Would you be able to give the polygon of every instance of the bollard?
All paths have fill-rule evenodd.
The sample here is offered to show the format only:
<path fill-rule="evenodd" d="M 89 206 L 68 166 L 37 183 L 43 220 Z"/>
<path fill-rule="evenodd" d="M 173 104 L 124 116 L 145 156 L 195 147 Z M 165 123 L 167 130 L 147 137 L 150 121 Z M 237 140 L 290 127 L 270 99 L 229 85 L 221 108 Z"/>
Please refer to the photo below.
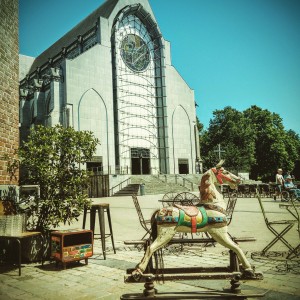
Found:
<path fill-rule="evenodd" d="M 145 184 L 143 183 L 141 184 L 140 185 L 140 194 L 141 196 L 145 195 Z"/>

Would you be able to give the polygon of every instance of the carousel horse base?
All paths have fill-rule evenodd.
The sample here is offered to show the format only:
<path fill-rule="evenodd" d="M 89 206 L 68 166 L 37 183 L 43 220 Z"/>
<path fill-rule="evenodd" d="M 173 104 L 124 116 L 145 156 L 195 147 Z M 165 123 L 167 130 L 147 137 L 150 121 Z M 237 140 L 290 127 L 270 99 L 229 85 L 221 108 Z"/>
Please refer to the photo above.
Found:
<path fill-rule="evenodd" d="M 158 293 L 152 296 L 146 296 L 141 293 L 125 294 L 120 297 L 121 300 L 149 300 L 151 299 L 156 300 L 158 299 L 167 300 L 200 299 L 214 299 L 218 298 L 223 299 L 242 299 L 255 298 L 264 297 L 266 293 L 262 293 L 254 294 L 249 291 L 249 293 L 233 294 L 215 291 L 211 291 L 199 292 L 195 291 L 195 292 L 162 293 Z"/>
<path fill-rule="evenodd" d="M 241 273 L 235 272 L 231 273 L 224 273 L 190 274 L 177 274 L 168 275 L 164 274 L 164 281 L 188 280 L 211 279 L 230 279 L 231 286 L 228 288 L 224 288 L 223 291 L 215 290 L 202 291 L 178 292 L 159 293 L 154 287 L 154 282 L 157 278 L 152 274 L 145 274 L 141 275 L 138 282 L 131 274 L 124 278 L 126 283 L 144 283 L 144 289 L 143 293 L 138 293 L 124 294 L 119 298 L 122 300 L 138 299 L 142 300 L 157 299 L 167 299 L 171 300 L 184 299 L 206 299 L 210 298 L 215 299 L 215 298 L 228 299 L 236 299 L 234 298 L 243 299 L 264 297 L 268 291 L 263 292 L 259 293 L 254 293 L 253 290 L 245 290 L 241 291 L 239 287 L 240 284 L 239 281 L 241 278 Z M 257 274 L 257 278 L 259 278 L 261 274 Z"/>
<path fill-rule="evenodd" d="M 150 260 L 147 270 L 147 274 L 134 273 L 134 269 L 127 269 L 125 277 L 125 283 L 144 283 L 145 290 L 141 293 L 125 294 L 121 296 L 120 300 L 139 299 L 201 299 L 216 298 L 231 299 L 236 298 L 243 299 L 259 297 L 263 297 L 266 293 L 254 293 L 254 291 L 241 290 L 240 285 L 240 280 L 262 280 L 264 275 L 260 272 L 249 273 L 241 270 L 236 254 L 231 250 L 229 250 L 229 267 L 199 267 L 175 268 L 168 267 L 163 269 L 154 268 Z M 170 281 L 193 280 L 219 280 L 222 279 L 226 279 L 230 280 L 230 286 L 222 291 L 216 290 L 188 292 L 160 293 L 154 288 L 154 281 Z M 184 244 L 189 242 L 194 243 L 205 243 L 208 239 L 174 239 L 168 243 L 173 244 Z M 245 237 L 241 238 L 234 238 L 235 242 L 239 242 L 254 241 L 254 238 Z M 129 245 L 142 244 L 145 246 L 145 241 L 125 241 L 125 244 Z M 162 275 L 155 275 L 153 274 L 164 274 Z"/>

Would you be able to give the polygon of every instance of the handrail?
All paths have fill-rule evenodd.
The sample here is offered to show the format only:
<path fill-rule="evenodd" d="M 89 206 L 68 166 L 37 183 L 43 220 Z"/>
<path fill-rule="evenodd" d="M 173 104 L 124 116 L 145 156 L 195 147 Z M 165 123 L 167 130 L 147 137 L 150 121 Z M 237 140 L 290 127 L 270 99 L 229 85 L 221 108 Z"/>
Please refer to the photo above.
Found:
<path fill-rule="evenodd" d="M 186 181 L 191 184 L 191 190 L 194 191 L 194 184 L 196 183 L 194 183 L 188 179 L 179 174 L 175 174 L 175 182 L 177 185 L 177 177 L 178 177 L 182 178 L 183 182 L 183 186 L 185 187 L 185 181 Z"/>
<path fill-rule="evenodd" d="M 167 183 L 167 174 L 159 172 L 158 174 L 151 174 L 152 176 L 157 178 L 157 179 L 161 180 L 160 177 L 160 175 L 163 175 L 164 177 L 164 181 L 163 182 Z"/>
<path fill-rule="evenodd" d="M 178 177 L 180 177 L 183 181 L 183 182 L 182 186 L 184 187 L 186 186 L 186 182 L 190 183 L 191 185 L 191 191 L 194 191 L 194 185 L 195 183 L 186 178 L 179 174 L 175 174 L 174 179 L 175 177 L 175 184 L 179 184 L 177 178 Z M 159 179 L 160 179 L 160 175 L 163 175 L 164 177 L 164 182 L 167 183 L 167 175 L 169 174 L 166 174 L 159 172 L 159 174 L 155 175 L 151 175 L 158 178 Z"/>
<path fill-rule="evenodd" d="M 131 184 L 131 177 L 128 178 L 115 186 L 109 189 L 109 196 L 112 196 L 114 193 L 114 189 L 118 187 L 120 188 L 116 191 L 120 191 L 123 187 L 123 185 L 126 181 L 126 187 L 130 182 Z"/>

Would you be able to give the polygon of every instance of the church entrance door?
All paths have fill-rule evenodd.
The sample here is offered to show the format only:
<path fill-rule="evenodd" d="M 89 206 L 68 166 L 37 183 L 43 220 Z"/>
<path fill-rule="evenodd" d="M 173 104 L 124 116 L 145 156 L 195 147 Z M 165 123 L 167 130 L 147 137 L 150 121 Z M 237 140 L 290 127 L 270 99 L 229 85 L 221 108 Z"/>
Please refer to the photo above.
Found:
<path fill-rule="evenodd" d="M 131 165 L 132 175 L 150 174 L 150 150 L 146 148 L 131 148 Z"/>
<path fill-rule="evenodd" d="M 179 174 L 189 174 L 189 170 L 188 159 L 178 159 L 178 166 Z"/>

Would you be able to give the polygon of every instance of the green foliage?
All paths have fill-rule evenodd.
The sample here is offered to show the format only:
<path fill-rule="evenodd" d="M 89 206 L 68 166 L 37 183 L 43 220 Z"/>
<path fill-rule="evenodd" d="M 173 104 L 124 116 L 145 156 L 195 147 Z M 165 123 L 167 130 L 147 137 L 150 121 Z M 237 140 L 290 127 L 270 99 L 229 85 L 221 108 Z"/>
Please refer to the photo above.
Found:
<path fill-rule="evenodd" d="M 232 171 L 247 171 L 250 165 L 255 161 L 254 152 L 254 141 L 252 128 L 243 115 L 243 114 L 230 107 L 225 107 L 224 110 L 216 110 L 214 113 L 214 119 L 210 121 L 210 125 L 207 131 L 205 131 L 202 137 L 201 148 L 201 155 L 204 162 L 204 167 L 207 168 L 215 164 L 219 161 L 218 146 L 220 143 L 221 150 L 225 152 L 221 154 L 222 158 L 226 160 L 226 165 L 232 169 Z"/>
<path fill-rule="evenodd" d="M 19 159 L 17 158 L 18 152 L 17 154 L 17 150 L 15 150 L 12 155 L 11 153 L 10 155 L 6 153 L 2 156 L 4 157 L 0 157 L 1 160 L 6 161 L 7 174 L 8 173 L 10 177 L 10 182 L 14 181 L 13 180 L 17 181 L 18 179 L 17 177 L 19 169 Z"/>
<path fill-rule="evenodd" d="M 265 181 L 273 181 L 277 168 L 282 168 L 286 171 L 292 171 L 296 174 L 295 165 L 299 165 L 300 157 L 300 140 L 298 135 L 293 131 L 285 131 L 283 126 L 281 117 L 277 114 L 260 108 L 256 106 L 252 106 L 243 112 L 240 112 L 230 107 L 226 107 L 222 110 L 215 110 L 214 117 L 210 122 L 208 130 L 204 132 L 200 140 L 201 144 L 201 155 L 204 161 L 204 167 L 208 168 L 213 165 L 218 161 L 217 147 L 220 143 L 222 150 L 226 151 L 221 155 L 226 161 L 227 168 L 235 169 L 235 171 L 246 171 L 250 172 L 250 178 L 255 179 L 261 179 Z"/>
<path fill-rule="evenodd" d="M 202 133 L 204 129 L 204 125 L 200 122 L 197 116 L 196 117 L 196 123 L 197 129 L 199 133 Z"/>
<path fill-rule="evenodd" d="M 30 228 L 44 231 L 44 230 L 57 227 L 60 223 L 69 224 L 80 215 L 85 205 L 89 206 L 91 201 L 87 198 L 88 176 L 86 170 L 80 168 L 83 164 L 92 159 L 93 154 L 99 141 L 88 131 L 75 131 L 72 127 L 66 128 L 58 125 L 54 127 L 48 127 L 38 126 L 31 130 L 28 140 L 20 147 L 19 152 L 21 171 L 21 184 L 35 184 L 40 186 L 40 198 L 33 201 L 27 201 L 30 206 L 29 218 Z"/>

